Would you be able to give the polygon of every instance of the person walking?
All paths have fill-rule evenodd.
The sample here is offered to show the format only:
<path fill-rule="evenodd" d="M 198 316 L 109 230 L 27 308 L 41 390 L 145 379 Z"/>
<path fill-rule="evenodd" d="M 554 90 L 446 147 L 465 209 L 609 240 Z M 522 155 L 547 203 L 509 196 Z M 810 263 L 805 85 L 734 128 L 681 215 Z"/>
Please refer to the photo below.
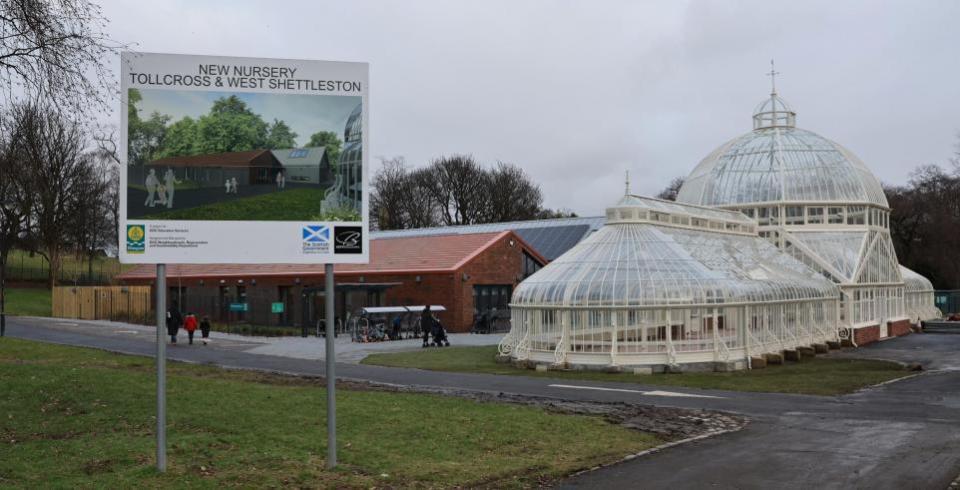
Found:
<path fill-rule="evenodd" d="M 155 169 L 150 169 L 145 181 L 145 185 L 148 195 L 146 200 L 143 206 L 155 207 L 155 196 L 157 188 L 159 181 L 156 176 Z"/>
<path fill-rule="evenodd" d="M 283 172 L 282 170 L 277 172 L 276 178 L 276 182 L 277 190 L 279 191 L 283 189 L 283 182 L 284 178 L 283 176 Z"/>
<path fill-rule="evenodd" d="M 433 317 L 430 309 L 430 305 L 426 305 L 421 315 L 421 327 L 423 334 L 423 342 L 422 347 L 429 347 L 429 338 L 432 332 L 433 328 Z"/>
<path fill-rule="evenodd" d="M 166 204 L 168 209 L 173 207 L 173 201 L 175 190 L 175 185 L 183 182 L 177 180 L 172 168 L 168 168 L 164 176 L 164 184 L 166 192 L 165 198 Z"/>
<path fill-rule="evenodd" d="M 202 319 L 199 325 L 201 332 L 202 337 L 201 340 L 204 346 L 208 345 L 209 341 L 209 336 L 211 328 L 209 318 L 205 315 Z"/>
<path fill-rule="evenodd" d="M 198 323 L 195 314 L 189 311 L 184 321 L 184 327 L 187 332 L 188 336 L 188 344 L 191 345 L 193 344 L 194 333 L 198 327 Z"/>
<path fill-rule="evenodd" d="M 392 327 L 390 336 L 389 336 L 391 340 L 400 340 L 402 337 L 402 317 L 398 314 L 393 318 L 392 323 Z"/>
<path fill-rule="evenodd" d="M 171 305 L 168 309 L 166 318 L 168 334 L 171 338 L 171 344 L 177 344 L 177 336 L 179 329 L 183 322 L 183 318 L 179 309 L 176 301 L 172 301 Z"/>

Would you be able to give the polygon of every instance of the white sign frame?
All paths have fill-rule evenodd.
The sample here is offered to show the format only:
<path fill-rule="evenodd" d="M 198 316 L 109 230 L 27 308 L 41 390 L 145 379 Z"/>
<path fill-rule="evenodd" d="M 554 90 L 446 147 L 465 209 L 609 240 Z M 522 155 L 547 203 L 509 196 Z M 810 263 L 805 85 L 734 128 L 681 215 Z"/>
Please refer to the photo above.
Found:
<path fill-rule="evenodd" d="M 223 263 L 246 264 L 280 263 L 299 264 L 369 263 L 369 241 L 369 67 L 366 63 L 125 52 L 121 54 L 120 228 L 119 259 L 122 264 L 214 264 Z M 361 208 L 359 221 L 231 221 L 163 220 L 128 217 L 128 95 L 131 88 L 150 90 L 171 90 L 193 92 L 215 92 L 360 97 L 362 138 L 361 143 Z M 241 67 L 237 78 L 258 79 L 258 87 L 227 86 L 226 79 L 234 75 L 234 67 Z M 129 226 L 142 226 L 144 235 L 140 241 L 128 239 Z M 348 234 L 355 238 L 356 227 L 360 228 L 360 253 L 345 240 Z M 327 227 L 327 233 L 317 238 L 317 227 Z M 219 68 L 211 74 L 209 66 L 226 67 L 226 76 Z M 248 75 L 251 67 L 258 67 L 258 76 Z M 310 231 L 314 231 L 311 243 L 306 240 Z M 263 119 L 270 121 L 271 115 L 264 114 Z M 135 239 L 139 234 L 133 230 L 131 234 Z M 342 139 L 343 127 L 338 132 Z"/>

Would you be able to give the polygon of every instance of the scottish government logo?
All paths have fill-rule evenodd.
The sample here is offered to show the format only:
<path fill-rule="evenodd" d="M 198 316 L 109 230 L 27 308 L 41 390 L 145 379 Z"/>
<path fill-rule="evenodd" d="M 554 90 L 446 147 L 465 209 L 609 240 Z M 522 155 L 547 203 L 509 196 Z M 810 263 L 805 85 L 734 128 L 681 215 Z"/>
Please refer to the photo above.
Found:
<path fill-rule="evenodd" d="M 334 234 L 334 253 L 339 254 L 362 254 L 362 228 L 358 226 L 336 226 Z"/>
<path fill-rule="evenodd" d="M 143 254 L 145 251 L 145 230 L 144 225 L 127 225 L 127 233 L 126 231 L 127 242 L 126 249 L 128 254 Z"/>
<path fill-rule="evenodd" d="M 324 254 L 329 253 L 330 229 L 327 225 L 307 225 L 302 227 L 302 250 L 304 254 Z"/>

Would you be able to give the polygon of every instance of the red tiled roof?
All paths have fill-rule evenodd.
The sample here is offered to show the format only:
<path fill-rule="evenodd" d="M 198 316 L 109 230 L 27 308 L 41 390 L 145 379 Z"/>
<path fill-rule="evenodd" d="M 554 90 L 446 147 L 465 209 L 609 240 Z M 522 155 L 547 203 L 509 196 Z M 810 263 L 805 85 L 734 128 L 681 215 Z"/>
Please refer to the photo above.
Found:
<path fill-rule="evenodd" d="M 334 273 L 351 275 L 392 273 L 397 274 L 440 272 L 454 272 L 505 236 L 510 235 L 520 243 L 525 243 L 511 231 L 504 232 L 375 239 L 370 241 L 370 264 L 336 264 Z M 324 264 L 169 264 L 167 268 L 167 277 L 197 278 L 234 276 L 282 276 L 323 274 Z M 118 276 L 122 280 L 153 279 L 155 275 L 155 265 L 140 265 Z M 535 251 L 526 247 L 532 254 L 544 263 L 547 262 Z"/>
<path fill-rule="evenodd" d="M 181 166 L 218 166 L 222 167 L 239 166 L 250 166 L 252 161 L 268 150 L 260 149 L 256 150 L 187 156 L 169 157 L 156 160 L 146 163 L 150 165 Z"/>

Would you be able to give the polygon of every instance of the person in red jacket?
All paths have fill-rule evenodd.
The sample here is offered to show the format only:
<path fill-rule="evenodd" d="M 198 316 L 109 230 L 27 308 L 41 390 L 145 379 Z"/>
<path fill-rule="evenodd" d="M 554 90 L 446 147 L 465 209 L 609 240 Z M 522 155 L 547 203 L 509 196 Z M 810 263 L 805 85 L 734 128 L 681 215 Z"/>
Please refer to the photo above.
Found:
<path fill-rule="evenodd" d="M 198 324 L 195 314 L 193 312 L 189 312 L 184 320 L 184 327 L 188 334 L 189 344 L 192 345 L 193 343 L 194 332 L 197 330 Z"/>

